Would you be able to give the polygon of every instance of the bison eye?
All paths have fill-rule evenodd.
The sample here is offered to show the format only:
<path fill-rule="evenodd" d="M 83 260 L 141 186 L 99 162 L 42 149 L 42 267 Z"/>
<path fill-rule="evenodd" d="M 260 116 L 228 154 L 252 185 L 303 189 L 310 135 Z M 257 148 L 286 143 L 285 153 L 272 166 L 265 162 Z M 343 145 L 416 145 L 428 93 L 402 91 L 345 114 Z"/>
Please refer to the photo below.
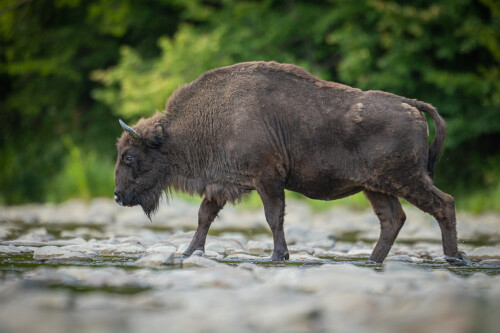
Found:
<path fill-rule="evenodd" d="M 126 155 L 125 158 L 125 164 L 127 165 L 131 165 L 134 160 L 134 157 L 130 155 Z"/>

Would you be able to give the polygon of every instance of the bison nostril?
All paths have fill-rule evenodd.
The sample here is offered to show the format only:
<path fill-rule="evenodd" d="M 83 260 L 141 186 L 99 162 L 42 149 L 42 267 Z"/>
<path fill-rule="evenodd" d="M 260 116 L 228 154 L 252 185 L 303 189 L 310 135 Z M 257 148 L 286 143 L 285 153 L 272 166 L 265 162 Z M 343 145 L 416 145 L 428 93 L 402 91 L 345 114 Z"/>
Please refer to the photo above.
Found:
<path fill-rule="evenodd" d="M 123 205 L 122 200 L 120 197 L 119 193 L 120 192 L 116 191 L 114 193 L 114 199 L 117 204 L 122 205 Z"/>

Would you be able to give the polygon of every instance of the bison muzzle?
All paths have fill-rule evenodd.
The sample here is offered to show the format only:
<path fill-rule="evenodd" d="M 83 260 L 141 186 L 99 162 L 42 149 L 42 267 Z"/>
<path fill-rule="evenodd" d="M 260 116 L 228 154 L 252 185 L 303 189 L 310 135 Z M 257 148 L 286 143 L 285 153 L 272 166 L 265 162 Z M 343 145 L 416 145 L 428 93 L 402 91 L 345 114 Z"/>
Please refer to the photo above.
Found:
<path fill-rule="evenodd" d="M 363 191 L 380 221 L 381 234 L 369 261 L 377 263 L 383 262 L 405 221 L 406 217 L 398 198 L 402 198 L 435 217 L 441 228 L 444 252 L 448 262 L 458 265 L 466 264 L 458 250 L 454 198 L 433 186 L 433 171 L 443 146 L 446 133 L 445 123 L 434 107 L 423 102 L 379 91 L 363 91 L 344 85 L 319 79 L 298 66 L 273 62 L 249 62 L 211 70 L 193 82 L 179 88 L 168 101 L 164 112 L 147 119 L 142 119 L 132 128 L 120 121 L 125 131 L 117 142 L 118 156 L 115 172 L 115 201 L 124 206 L 141 205 L 148 218 L 157 210 L 162 193 L 170 194 L 172 190 L 203 196 L 198 216 L 198 227 L 185 255 L 189 256 L 196 250 L 203 250 L 210 225 L 227 202 L 237 203 L 245 193 L 256 190 L 262 199 L 266 219 L 272 231 L 274 244 L 271 260 L 287 260 L 289 256 L 283 228 L 285 205 L 285 188 L 314 199 L 333 200 Z M 428 113 L 435 122 L 435 136 L 429 147 L 428 126 L 424 113 Z"/>

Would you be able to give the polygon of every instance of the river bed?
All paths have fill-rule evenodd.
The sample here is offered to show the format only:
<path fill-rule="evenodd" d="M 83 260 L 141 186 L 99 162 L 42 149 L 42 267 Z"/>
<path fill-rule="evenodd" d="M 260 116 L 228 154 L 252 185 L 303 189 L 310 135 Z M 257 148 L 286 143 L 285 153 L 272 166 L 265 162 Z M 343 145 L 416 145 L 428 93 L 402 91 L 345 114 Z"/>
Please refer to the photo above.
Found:
<path fill-rule="evenodd" d="M 0 208 L 0 332 L 85 332 L 89 331 L 206 332 L 440 332 L 444 330 L 456 332 L 496 332 L 500 324 L 500 216 L 493 214 L 475 215 L 458 213 L 459 248 L 468 254 L 472 264 L 465 267 L 449 266 L 443 258 L 439 228 L 432 218 L 411 207 L 403 207 L 409 217 L 384 265 L 365 264 L 379 234 L 378 220 L 372 211 L 354 211 L 338 206 L 322 213 L 313 212 L 303 202 L 288 202 L 284 228 L 292 260 L 277 263 L 269 260 L 272 249 L 272 238 L 261 210 L 245 210 L 229 207 L 220 213 L 210 232 L 204 253 L 198 252 L 187 260 L 180 257 L 192 237 L 197 215 L 197 206 L 179 200 L 163 206 L 150 222 L 139 209 L 119 207 L 108 199 L 97 199 L 90 202 L 71 201 L 58 205 L 30 205 Z"/>

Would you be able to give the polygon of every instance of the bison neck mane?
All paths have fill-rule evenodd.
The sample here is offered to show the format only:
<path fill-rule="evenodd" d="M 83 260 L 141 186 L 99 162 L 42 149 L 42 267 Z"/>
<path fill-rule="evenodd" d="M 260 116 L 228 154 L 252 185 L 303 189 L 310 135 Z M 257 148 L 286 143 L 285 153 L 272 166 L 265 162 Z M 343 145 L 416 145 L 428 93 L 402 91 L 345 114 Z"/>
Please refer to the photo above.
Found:
<path fill-rule="evenodd" d="M 240 201 L 243 194 L 250 192 L 251 189 L 244 186 L 235 186 L 234 183 L 225 181 L 219 178 L 215 175 L 211 175 L 205 170 L 190 170 L 189 172 L 186 170 L 173 168 L 169 173 L 166 181 L 163 186 L 167 199 L 170 198 L 173 192 L 181 192 L 186 193 L 192 196 L 195 195 L 203 196 L 209 200 L 213 200 L 222 205 L 226 202 L 236 203 Z M 197 174 L 199 176 L 193 176 Z"/>

